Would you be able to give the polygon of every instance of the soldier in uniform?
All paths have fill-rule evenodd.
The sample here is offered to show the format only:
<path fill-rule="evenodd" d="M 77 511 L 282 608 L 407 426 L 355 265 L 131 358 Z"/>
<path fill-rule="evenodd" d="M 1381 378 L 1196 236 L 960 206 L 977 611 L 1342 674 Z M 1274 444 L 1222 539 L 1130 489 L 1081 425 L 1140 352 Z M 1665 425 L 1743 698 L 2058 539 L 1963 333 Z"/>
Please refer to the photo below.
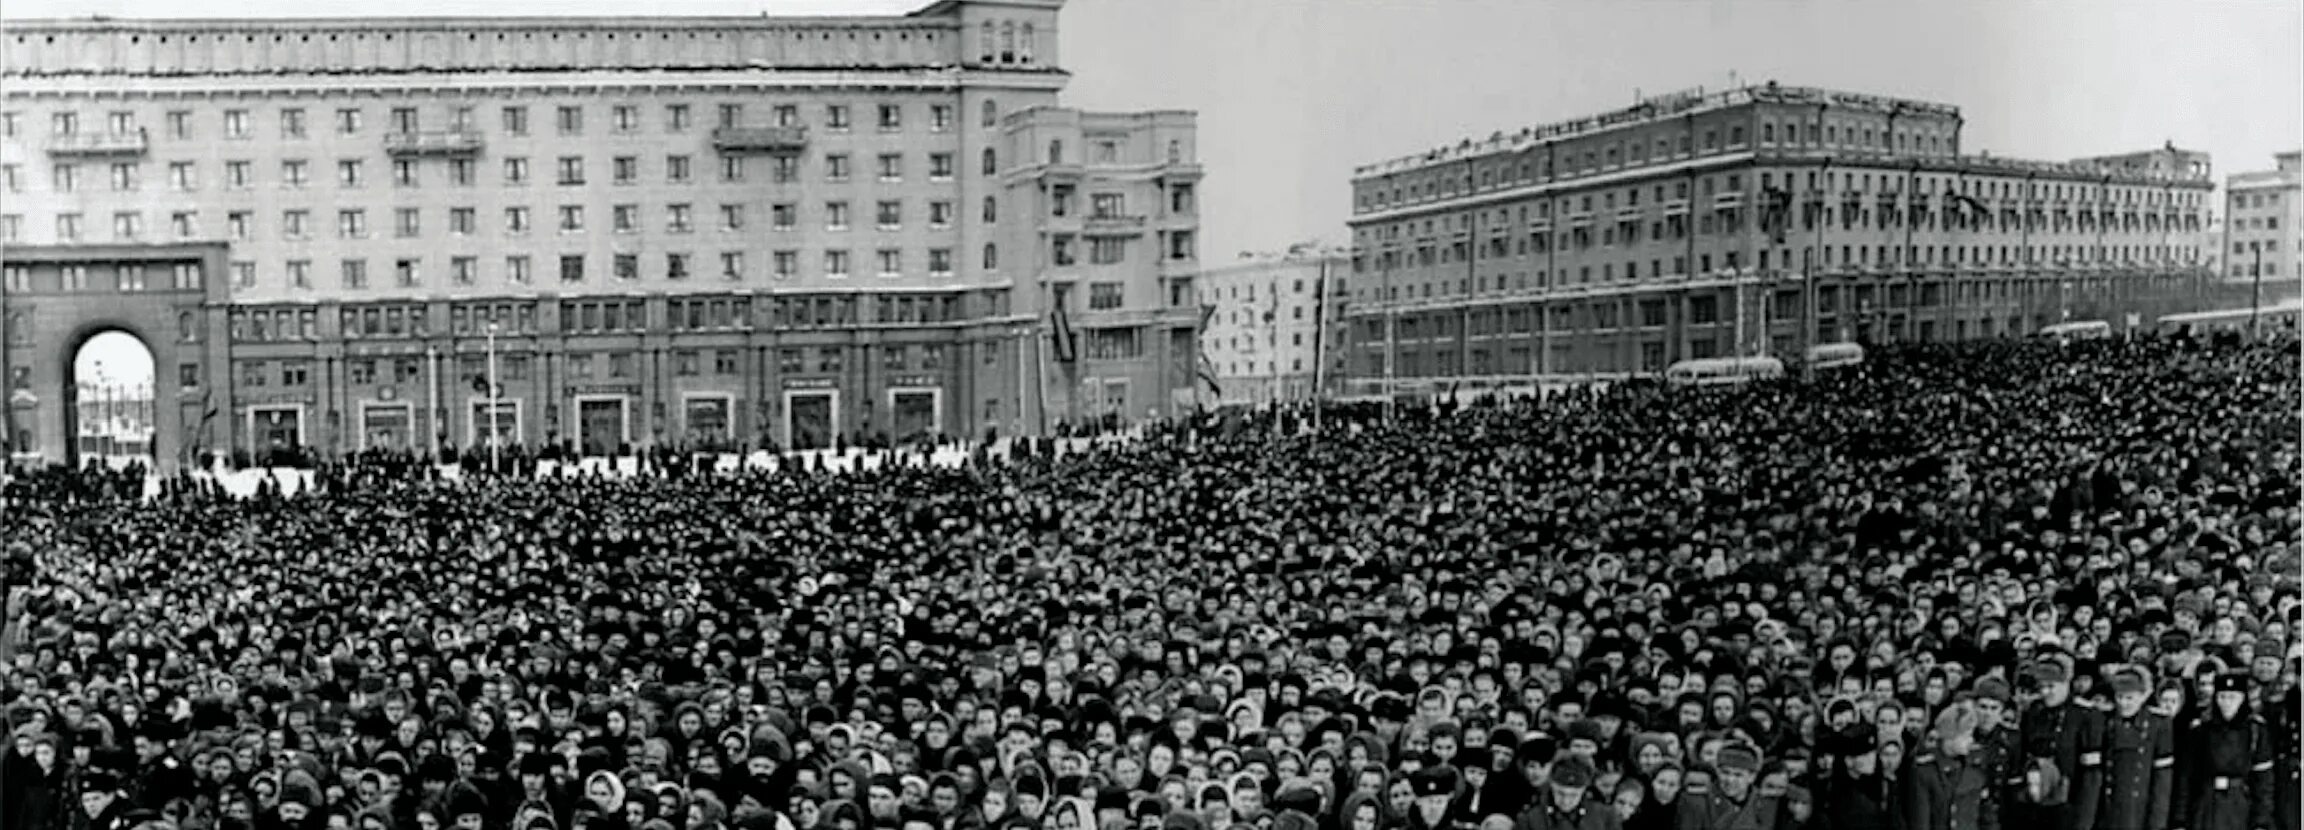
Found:
<path fill-rule="evenodd" d="M 1971 701 L 1978 718 L 1972 762 L 1988 774 L 1994 783 L 1993 810 L 2004 812 L 1999 818 L 2004 822 L 2009 818 L 2005 812 L 2021 790 L 2025 780 L 2019 761 L 2021 753 L 2010 707 L 2011 691 L 2006 682 L 1997 677 L 1988 676 L 1977 681 L 1972 690 Z"/>
<path fill-rule="evenodd" d="M 1868 723 L 1858 723 L 1827 736 L 1822 747 L 1824 754 L 1835 759 L 1822 781 L 1820 791 L 1820 826 L 1834 830 L 1893 830 L 1899 820 L 1896 789 L 1879 768 L 1878 739 L 1875 725 Z"/>
<path fill-rule="evenodd" d="M 1941 711 L 1935 722 L 1936 748 L 1914 757 L 1911 773 L 1905 780 L 1905 830 L 1998 830 L 2000 817 L 1995 792 L 1997 782 L 1974 756 L 1979 718 L 1971 702 L 1957 702 Z"/>
<path fill-rule="evenodd" d="M 2304 822 L 2304 689 L 2291 682 L 2272 713 L 2275 768 L 2274 788 L 2276 793 L 2274 823 L 2275 830 L 2300 830 L 2300 822 Z"/>
<path fill-rule="evenodd" d="M 1759 751 L 1747 742 L 1735 741 L 1719 749 L 1716 758 L 1717 776 L 1715 784 L 1705 793 L 1687 792 L 1682 795 L 1675 825 L 1676 830 L 1779 830 L 1784 812 L 1779 798 L 1759 795 L 1754 785 L 1761 762 Z"/>
<path fill-rule="evenodd" d="M 2104 776 L 2103 799 L 2098 814 L 2098 827 L 2104 830 L 2167 830 L 2176 750 L 2172 723 L 2145 707 L 2155 687 L 2149 673 L 2140 666 L 2122 666 L 2113 671 L 2109 679 L 2115 706 L 2104 724 Z"/>
<path fill-rule="evenodd" d="M 2183 777 L 2176 790 L 2174 826 L 2183 830 L 2265 830 L 2272 827 L 2276 803 L 2273 736 L 2268 725 L 2248 709 L 2247 677 L 2228 673 L 2217 678 L 2212 704 L 2190 733 L 2181 766 Z"/>
<path fill-rule="evenodd" d="M 1558 761 L 1552 768 L 1548 792 L 1538 797 L 1536 802 L 1520 813 L 1515 823 L 1515 830 L 1621 830 L 1621 818 L 1607 804 L 1595 802 L 1590 796 L 1590 788 L 1596 775 L 1594 767 L 1583 758 L 1571 755 Z"/>
<path fill-rule="evenodd" d="M 2014 804 L 2007 811 L 2015 826 L 2031 830 L 2094 830 L 2100 801 L 2102 764 L 2101 714 L 2074 701 L 2072 693 L 2073 660 L 2066 654 L 2049 654 L 2034 663 L 2029 676 L 2036 685 L 2039 696 L 2022 715 L 2018 742 L 2023 751 L 2018 765 L 2024 780 Z"/>

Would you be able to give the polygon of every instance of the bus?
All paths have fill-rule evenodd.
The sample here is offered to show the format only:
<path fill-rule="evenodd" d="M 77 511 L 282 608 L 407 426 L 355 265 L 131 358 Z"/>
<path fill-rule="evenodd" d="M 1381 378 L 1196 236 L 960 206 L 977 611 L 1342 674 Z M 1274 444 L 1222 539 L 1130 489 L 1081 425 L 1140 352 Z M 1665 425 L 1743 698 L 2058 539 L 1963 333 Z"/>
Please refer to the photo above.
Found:
<path fill-rule="evenodd" d="M 1861 364 L 1865 358 L 1865 351 L 1861 345 L 1851 342 L 1836 342 L 1816 345 L 1807 350 L 1806 361 L 1810 368 L 1819 370 L 1830 369 Z"/>
<path fill-rule="evenodd" d="M 2192 312 L 2166 315 L 2159 318 L 2157 328 L 2163 332 L 2202 335 L 2218 332 L 2244 332 L 2253 318 L 2261 329 L 2273 330 L 2295 327 L 2304 308 L 2304 300 L 2292 300 L 2280 304 L 2259 309 L 2241 308 Z"/>
<path fill-rule="evenodd" d="M 2081 320 L 2054 324 L 2044 327 L 2037 332 L 2036 336 L 2061 341 L 2110 339 L 2114 334 L 2110 322 L 2102 320 Z"/>
<path fill-rule="evenodd" d="M 1739 385 L 1758 380 L 1778 379 L 1784 376 L 1784 363 L 1776 358 L 1763 356 L 1747 358 L 1712 358 L 1688 360 L 1675 363 L 1665 369 L 1665 380 L 1669 385 L 1681 387 L 1703 387 L 1725 385 Z"/>

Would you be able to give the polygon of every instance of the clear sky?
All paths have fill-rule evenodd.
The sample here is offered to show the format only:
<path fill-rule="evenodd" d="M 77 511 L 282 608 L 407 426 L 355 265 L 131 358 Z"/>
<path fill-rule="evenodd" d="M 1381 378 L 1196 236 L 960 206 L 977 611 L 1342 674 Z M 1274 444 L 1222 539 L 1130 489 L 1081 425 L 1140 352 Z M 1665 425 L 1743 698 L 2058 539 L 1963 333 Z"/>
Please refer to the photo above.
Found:
<path fill-rule="evenodd" d="M 2146 149 L 2168 142 L 2213 153 L 2218 174 L 2268 167 L 2275 151 L 2304 147 L 2304 3 L 2289 0 L 1253 0 L 1069 0 L 1061 23 L 1063 64 L 1074 73 L 1066 103 L 1092 109 L 1184 108 L 1200 112 L 1205 251 L 1212 265 L 1244 249 L 1275 250 L 1311 237 L 1344 242 L 1352 167 L 1488 134 L 1628 105 L 1638 91 L 1653 93 L 1767 80 L 1940 101 L 1963 108 L 1965 148 L 2003 155 L 2054 159 Z M 61 0 L 0 0 L 0 15 L 34 17 L 104 14 L 123 17 L 541 14 L 855 14 L 894 13 L 925 5 L 926 0 L 655 0 L 640 8 L 625 0 Z"/>

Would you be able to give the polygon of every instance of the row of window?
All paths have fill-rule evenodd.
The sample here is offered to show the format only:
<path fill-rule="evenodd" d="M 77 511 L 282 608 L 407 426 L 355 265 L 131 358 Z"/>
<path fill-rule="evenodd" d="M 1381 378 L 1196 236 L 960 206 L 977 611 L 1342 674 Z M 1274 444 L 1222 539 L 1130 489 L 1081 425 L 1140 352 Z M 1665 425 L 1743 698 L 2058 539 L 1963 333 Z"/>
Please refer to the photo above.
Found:
<path fill-rule="evenodd" d="M 673 332 L 750 329 L 755 308 L 766 314 L 761 324 L 781 329 L 857 324 L 860 311 L 871 310 L 870 325 L 933 324 L 963 320 L 963 297 L 956 294 L 900 294 L 867 295 L 861 305 L 854 294 L 780 297 L 758 302 L 743 297 L 667 298 L 661 326 Z M 562 300 L 558 329 L 563 334 L 634 333 L 650 329 L 646 302 L 638 298 Z M 418 304 L 370 304 L 340 309 L 338 334 L 347 338 L 431 337 L 430 313 Z M 319 338 L 317 310 L 309 308 L 252 308 L 233 311 L 228 318 L 229 338 L 239 342 L 311 341 Z M 505 336 L 532 336 L 540 332 L 536 304 L 528 302 L 458 303 L 449 308 L 449 333 L 467 338 L 493 331 Z M 186 311 L 179 316 L 181 342 L 200 341 L 200 314 Z M 995 317 L 1006 313 L 1005 293 L 993 292 L 976 308 Z"/>
<path fill-rule="evenodd" d="M 335 159 L 331 179 L 339 189 L 358 189 L 370 184 L 368 158 Z M 143 162 L 111 162 L 105 169 L 111 191 L 138 192 L 146 181 Z M 81 163 L 59 162 L 51 166 L 49 184 L 54 193 L 81 193 L 88 178 Z M 587 156 L 571 155 L 554 158 L 555 183 L 562 186 L 584 186 L 591 182 Z M 170 161 L 166 163 L 168 189 L 187 193 L 202 188 L 201 166 L 197 161 Z M 795 184 L 803 175 L 803 157 L 782 154 L 757 160 L 766 166 L 772 183 Z M 294 158 L 279 161 L 279 187 L 304 188 L 314 184 L 314 165 L 310 159 Z M 422 188 L 425 166 L 420 159 L 390 159 L 389 172 L 393 187 Z M 663 182 L 678 184 L 695 181 L 694 157 L 687 154 L 667 154 L 659 165 Z M 501 185 L 522 187 L 534 181 L 532 160 L 522 155 L 500 159 Z M 445 161 L 446 181 L 454 187 L 473 187 L 479 183 L 480 161 L 457 157 Z M 223 185 L 230 190 L 251 189 L 257 185 L 253 160 L 223 161 Z M 890 152 L 874 155 L 874 175 L 878 182 L 899 183 L 906 179 L 905 153 Z M 746 182 L 755 159 L 740 154 L 719 154 L 717 180 L 726 183 Z M 854 157 L 845 152 L 822 155 L 822 177 L 826 182 L 841 183 L 854 181 Z M 619 185 L 639 185 L 643 176 L 641 156 L 625 155 L 610 158 L 611 183 Z M 955 155 L 948 152 L 927 153 L 929 181 L 947 182 L 957 174 Z M 0 164 L 0 192 L 21 193 L 26 179 L 19 164 Z M 995 173 L 997 161 L 993 150 L 984 150 L 986 174 Z"/>
<path fill-rule="evenodd" d="M 0 280 L 9 292 L 29 292 L 34 290 L 139 292 L 153 290 L 198 291 L 204 288 L 205 269 L 198 261 L 166 264 L 142 263 L 122 263 L 105 265 L 67 264 L 56 267 L 54 284 L 35 285 L 34 269 L 26 265 L 8 265 L 0 268 Z"/>
<path fill-rule="evenodd" d="M 1672 182 L 1618 188 L 1528 202 L 1515 207 L 1358 227 L 1355 234 L 1365 243 L 1369 238 L 1396 239 L 1405 236 L 1428 236 L 1472 227 L 1476 221 L 1487 227 L 1515 223 L 1524 225 L 1560 214 L 1604 212 L 1641 207 L 1643 191 L 1652 193 L 1650 205 L 1689 200 L 1692 188 L 1699 199 L 1709 199 L 1718 194 L 1742 194 L 1758 198 L 1777 186 L 1793 188 L 1797 179 L 1787 171 L 1780 182 L 1775 173 L 1763 171 L 1757 182 L 1760 193 L 1747 193 L 1743 174 L 1695 177 Z M 2090 200 L 2099 205 L 2197 205 L 2200 193 L 2128 187 L 2100 190 L 2093 186 L 2034 183 L 2025 197 L 2016 194 L 2027 189 L 2020 182 L 1971 180 L 1947 176 L 1920 176 L 1912 180 L 1912 195 L 1927 198 L 1951 192 L 1977 199 Z M 1838 180 L 1843 194 L 1902 195 L 1907 176 L 1843 173 Z M 1806 194 L 1821 196 L 1834 184 L 1831 174 L 1805 173 L 1804 195 L 1795 197 L 1795 204 L 1826 206 L 1830 200 L 1810 200 Z M 1935 203 L 1947 210 L 1957 209 L 1960 203 L 1945 198 Z M 2082 215 L 2089 214 L 2088 205 L 2080 205 Z M 2046 206 L 2030 205 L 2036 211 Z"/>
<path fill-rule="evenodd" d="M 787 127 L 814 126 L 836 132 L 854 129 L 855 104 L 833 102 L 822 106 L 819 124 L 806 124 L 799 104 L 777 104 L 766 107 L 772 125 Z M 331 111 L 312 112 L 303 107 L 281 107 L 274 112 L 280 138 L 305 140 L 314 132 L 315 120 Z M 638 104 L 608 104 L 605 125 L 612 134 L 643 133 L 652 121 Z M 563 136 L 584 136 L 591 105 L 563 104 L 550 108 L 554 133 Z M 337 136 L 360 136 L 366 131 L 368 110 L 362 106 L 334 107 L 328 130 Z M 221 138 L 252 139 L 257 129 L 255 113 L 242 107 L 220 111 Z M 521 137 L 531 135 L 531 106 L 508 105 L 498 108 L 497 126 L 504 136 Z M 663 104 L 659 123 L 665 133 L 682 134 L 696 127 L 696 106 L 688 103 Z M 163 114 L 165 136 L 177 140 L 197 140 L 199 111 L 171 110 Z M 421 107 L 401 106 L 387 110 L 389 134 L 423 133 L 427 128 Z M 457 105 L 448 108 L 446 120 L 433 128 L 451 132 L 478 132 L 482 124 L 477 106 Z M 874 115 L 873 125 L 881 132 L 899 132 L 905 127 L 907 105 L 882 101 L 866 111 Z M 138 111 L 114 110 L 103 113 L 102 129 L 110 135 L 129 135 L 143 130 Z M 78 110 L 60 110 L 49 113 L 50 134 L 59 137 L 76 136 L 88 130 Z M 934 132 L 948 131 L 956 125 L 955 108 L 947 103 L 928 104 L 927 127 Z M 747 104 L 723 103 L 716 105 L 716 128 L 747 126 Z M 17 138 L 23 129 L 23 112 L 0 110 L 0 137 Z M 995 104 L 985 102 L 986 126 L 997 119 Z"/>
<path fill-rule="evenodd" d="M 1800 267 L 1894 267 L 1901 264 L 1930 266 L 1946 264 L 2012 266 L 2022 263 L 2097 264 L 2191 264 L 2201 262 L 2200 250 L 2189 246 L 2163 245 L 2094 246 L 2031 246 L 2029 255 L 2023 246 L 1841 246 L 1835 263 L 1833 246 L 1822 247 L 1823 263 L 1811 263 L 1812 248 L 1803 248 Z M 1542 289 L 1552 286 L 1553 271 L 1539 268 L 1531 272 L 1489 275 L 1398 285 L 1364 285 L 1354 294 L 1365 299 L 1426 299 L 1458 293 Z M 1638 260 L 1584 266 L 1558 270 L 1559 285 L 1611 282 L 1621 279 L 1656 278 L 1687 273 L 1688 256 L 1672 256 L 1669 271 L 1663 258 L 1649 260 L 1644 270 Z M 1732 270 L 1743 266 L 1741 252 L 1729 251 L 1717 260 L 1708 252 L 1695 257 L 1698 274 L 1713 272 L 1715 264 Z M 1758 251 L 1758 269 L 1793 268 L 1791 249 L 1763 250 Z"/>
<path fill-rule="evenodd" d="M 306 387 L 313 383 L 313 361 L 302 359 L 237 361 L 240 387 L 257 389 Z M 407 356 L 392 358 L 352 357 L 345 359 L 346 381 L 352 385 L 419 382 L 426 375 L 422 357 Z M 570 352 L 564 358 L 570 381 L 638 378 L 639 356 L 629 352 Z M 742 375 L 742 349 L 679 349 L 671 352 L 673 374 L 683 377 Z M 878 347 L 881 369 L 891 372 L 938 372 L 947 367 L 946 348 L 943 344 L 883 344 Z M 813 372 L 836 373 L 844 371 L 849 346 L 778 349 L 778 371 L 790 374 Z M 1139 348 L 1133 329 L 1093 331 L 1092 348 L 1118 359 Z M 509 352 L 498 356 L 496 371 L 500 382 L 513 383 L 531 380 L 533 356 Z M 483 355 L 460 354 L 454 368 L 459 377 L 484 377 L 487 369 Z M 180 383 L 189 389 L 199 386 L 198 364 L 186 363 L 181 366 Z"/>

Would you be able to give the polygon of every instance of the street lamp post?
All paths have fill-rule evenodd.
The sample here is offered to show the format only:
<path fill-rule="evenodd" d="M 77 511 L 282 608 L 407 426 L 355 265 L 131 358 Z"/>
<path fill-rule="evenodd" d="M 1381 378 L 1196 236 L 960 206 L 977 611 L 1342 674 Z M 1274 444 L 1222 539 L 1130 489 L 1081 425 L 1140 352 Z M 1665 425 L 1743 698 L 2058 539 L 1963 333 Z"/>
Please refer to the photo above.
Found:
<path fill-rule="evenodd" d="M 488 370 L 488 392 L 490 439 L 489 444 L 491 473 L 500 473 L 500 453 L 501 443 L 500 420 L 500 388 L 498 384 L 496 342 L 499 325 L 491 320 L 486 329 L 486 339 Z"/>
<path fill-rule="evenodd" d="M 2262 249 L 2261 241 L 2250 241 L 2249 247 L 2254 259 L 2251 270 L 2252 278 L 2252 295 L 2249 322 L 2249 334 L 2252 340 L 2257 336 L 2261 303 Z"/>

